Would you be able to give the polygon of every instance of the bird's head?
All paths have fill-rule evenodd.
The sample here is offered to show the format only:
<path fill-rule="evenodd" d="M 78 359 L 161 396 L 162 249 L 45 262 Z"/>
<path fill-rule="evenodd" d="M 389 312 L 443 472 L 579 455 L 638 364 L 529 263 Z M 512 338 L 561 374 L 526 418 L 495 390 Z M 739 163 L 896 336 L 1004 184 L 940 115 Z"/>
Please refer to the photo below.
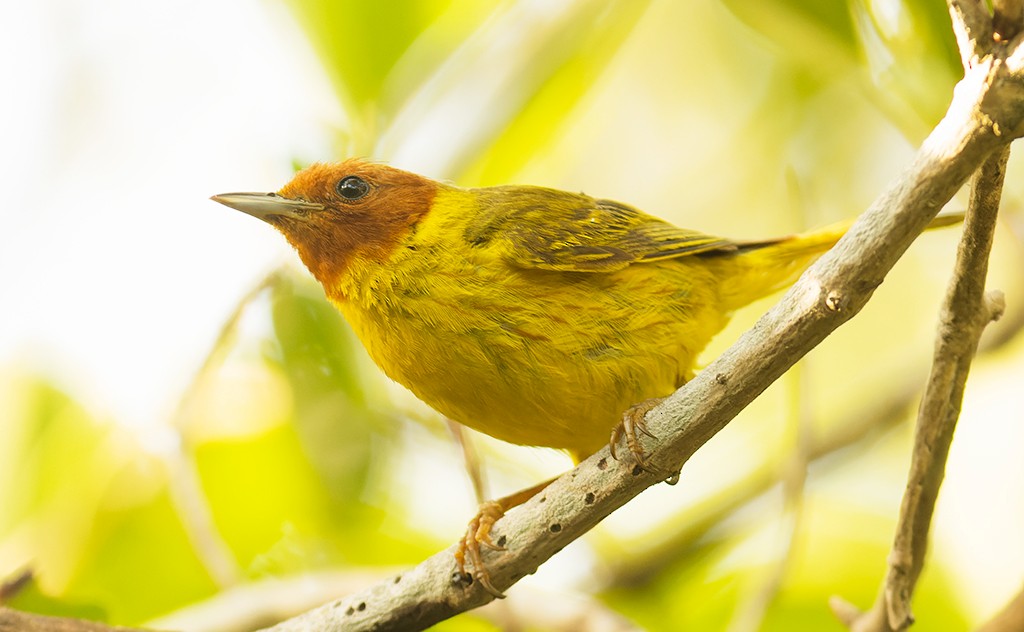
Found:
<path fill-rule="evenodd" d="M 270 223 L 280 231 L 296 249 L 304 263 L 318 280 L 327 287 L 333 286 L 355 261 L 384 263 L 421 218 L 429 212 L 440 183 L 415 174 L 386 166 L 355 159 L 342 162 L 315 164 L 297 173 L 293 179 L 276 193 L 232 193 L 215 195 L 211 199 Z"/>

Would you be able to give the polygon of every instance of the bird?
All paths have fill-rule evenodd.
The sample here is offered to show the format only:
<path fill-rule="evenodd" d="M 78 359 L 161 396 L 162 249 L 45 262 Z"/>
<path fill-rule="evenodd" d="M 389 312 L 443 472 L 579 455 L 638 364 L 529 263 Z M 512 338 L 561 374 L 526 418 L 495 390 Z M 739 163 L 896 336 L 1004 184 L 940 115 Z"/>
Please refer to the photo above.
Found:
<path fill-rule="evenodd" d="M 464 188 L 366 159 L 308 165 L 275 193 L 223 193 L 211 199 L 265 221 L 283 234 L 383 372 L 447 418 L 509 443 L 560 449 L 578 462 L 609 444 L 614 452 L 621 439 L 640 465 L 646 465 L 637 435 L 648 432 L 643 415 L 695 375 L 699 354 L 739 308 L 785 288 L 845 233 L 850 221 L 792 236 L 756 241 L 737 241 L 682 228 L 624 203 L 546 187 L 517 185 Z M 481 505 L 455 553 L 459 572 L 499 598 L 481 557 L 481 547 L 500 549 L 490 538 L 491 527 L 511 508 L 534 496 L 551 481 Z M 931 228 L 959 222 L 963 216 L 940 216 Z M 474 573 L 466 575 L 467 557 Z"/>

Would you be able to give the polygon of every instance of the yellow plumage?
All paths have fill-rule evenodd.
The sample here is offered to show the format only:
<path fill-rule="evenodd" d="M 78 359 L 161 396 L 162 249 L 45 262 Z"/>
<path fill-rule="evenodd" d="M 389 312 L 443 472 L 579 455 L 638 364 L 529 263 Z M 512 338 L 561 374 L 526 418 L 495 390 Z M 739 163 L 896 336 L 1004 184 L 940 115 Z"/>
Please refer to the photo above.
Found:
<path fill-rule="evenodd" d="M 848 227 L 844 224 L 802 235 L 762 242 L 739 243 L 680 228 L 620 203 L 547 188 L 516 186 L 464 189 L 377 164 L 352 159 L 343 163 L 313 165 L 275 194 L 227 194 L 214 198 L 272 223 L 289 239 L 385 373 L 451 419 L 508 442 L 565 449 L 578 460 L 601 448 L 628 408 L 646 400 L 670 394 L 693 375 L 697 356 L 737 308 L 789 285 L 812 260 L 835 243 Z M 935 227 L 960 220 L 937 219 Z"/>
<path fill-rule="evenodd" d="M 384 266 L 372 261 L 353 263 L 344 279 L 328 292 L 383 371 L 444 415 L 487 434 L 512 443 L 566 449 L 578 460 L 602 447 L 625 410 L 644 399 L 667 396 L 692 376 L 698 353 L 725 324 L 731 311 L 786 284 L 816 255 L 826 249 L 841 233 L 785 240 L 786 257 L 766 269 L 773 246 L 742 249 L 729 242 L 678 228 L 619 204 L 604 210 L 590 197 L 529 186 L 474 190 L 440 187 L 428 213 L 401 242 Z"/>

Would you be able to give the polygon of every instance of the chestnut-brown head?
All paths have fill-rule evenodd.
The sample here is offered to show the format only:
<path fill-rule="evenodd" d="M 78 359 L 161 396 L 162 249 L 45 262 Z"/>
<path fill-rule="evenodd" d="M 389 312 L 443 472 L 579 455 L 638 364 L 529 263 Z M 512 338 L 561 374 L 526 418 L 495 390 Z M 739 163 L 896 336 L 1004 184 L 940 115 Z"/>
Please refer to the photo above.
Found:
<path fill-rule="evenodd" d="M 324 286 L 332 285 L 356 258 L 383 263 L 418 221 L 428 213 L 439 186 L 437 182 L 409 172 L 356 159 L 341 162 L 315 164 L 301 171 L 277 193 L 232 193 L 213 196 L 213 200 L 261 219 L 275 226 L 297 250 L 304 264 Z"/>

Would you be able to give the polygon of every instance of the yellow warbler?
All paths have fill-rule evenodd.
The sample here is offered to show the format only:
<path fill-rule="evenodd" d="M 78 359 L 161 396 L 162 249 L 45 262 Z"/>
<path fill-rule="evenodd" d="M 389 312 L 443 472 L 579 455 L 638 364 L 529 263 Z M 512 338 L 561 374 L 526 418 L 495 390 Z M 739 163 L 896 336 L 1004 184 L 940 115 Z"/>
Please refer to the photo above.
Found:
<path fill-rule="evenodd" d="M 786 286 L 846 231 L 847 224 L 794 236 L 755 242 L 737 242 L 677 227 L 625 204 L 532 185 L 465 189 L 379 164 L 350 160 L 310 166 L 276 193 L 238 193 L 215 196 L 215 200 L 265 220 L 284 234 L 384 372 L 450 419 L 511 443 L 564 449 L 577 461 L 605 446 L 626 412 L 625 439 L 642 463 L 635 435 L 651 402 L 668 395 L 693 376 L 697 356 L 735 310 Z M 482 507 L 463 542 L 483 586 L 494 593 L 479 558 L 479 544 L 489 544 L 489 529 L 502 512 L 540 490 L 544 484 Z M 955 217 L 935 220 L 933 227 L 961 220 Z"/>

